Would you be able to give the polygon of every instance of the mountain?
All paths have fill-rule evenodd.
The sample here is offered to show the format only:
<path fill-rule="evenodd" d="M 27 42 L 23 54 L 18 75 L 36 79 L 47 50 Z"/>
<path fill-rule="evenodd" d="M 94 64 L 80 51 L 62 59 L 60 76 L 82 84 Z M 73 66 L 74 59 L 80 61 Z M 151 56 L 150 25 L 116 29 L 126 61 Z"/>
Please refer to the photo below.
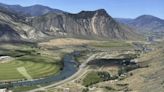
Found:
<path fill-rule="evenodd" d="M 36 5 L 25 7 L 23 7 L 19 5 L 8 5 L 0 3 L 0 7 L 3 7 L 10 11 L 13 11 L 20 14 L 30 16 L 38 16 L 43 15 L 50 12 L 60 13 L 64 12 L 62 11 L 57 9 L 53 9 L 49 7 L 41 5 Z"/>
<path fill-rule="evenodd" d="M 107 13 L 104 9 L 98 9 L 100 10 L 92 11 L 81 11 L 81 12 L 77 14 L 65 13 L 49 13 L 45 15 L 33 18 L 31 21 L 33 28 L 34 26 L 37 30 L 41 30 L 44 34 L 45 33 L 49 35 L 55 35 L 59 36 L 60 33 L 60 35 L 75 36 L 80 36 L 96 38 L 100 38 L 102 37 L 110 39 L 132 39 L 138 36 L 136 34 L 133 30 L 126 26 L 118 23 L 110 16 Z"/>
<path fill-rule="evenodd" d="M 42 39 L 47 39 L 55 37 L 75 37 L 90 38 L 99 39 L 97 38 L 106 39 L 122 39 L 120 40 L 127 39 L 137 39 L 142 36 L 138 35 L 140 34 L 135 33 L 133 29 L 123 24 L 121 24 L 117 22 L 103 9 L 101 9 L 93 11 L 82 11 L 76 14 L 69 13 L 65 12 L 55 12 L 51 11 L 42 15 L 45 8 L 44 6 L 44 9 L 38 8 L 38 10 L 37 11 L 36 7 L 40 7 L 40 5 L 36 5 L 22 8 L 22 6 L 16 5 L 14 5 L 6 7 L 6 5 L 2 4 L 0 6 L 0 40 L 27 40 L 34 41 Z M 22 10 L 21 9 L 25 9 L 30 8 L 28 12 L 32 15 L 36 15 L 34 14 L 33 13 L 36 8 L 36 11 L 41 12 L 41 14 L 37 13 L 40 16 L 32 16 L 28 17 L 28 15 L 21 13 L 17 13 Z M 27 12 L 27 9 L 26 11 L 23 12 Z M 34 9 L 31 8 L 33 7 Z M 17 9 L 16 11 L 14 10 Z"/>
<path fill-rule="evenodd" d="M 164 32 L 164 20 L 157 17 L 156 17 L 149 15 L 144 15 L 140 16 L 135 19 L 131 19 L 127 21 L 127 19 L 117 19 L 119 18 L 116 19 L 118 22 L 126 24 L 140 31 L 141 32 Z"/>

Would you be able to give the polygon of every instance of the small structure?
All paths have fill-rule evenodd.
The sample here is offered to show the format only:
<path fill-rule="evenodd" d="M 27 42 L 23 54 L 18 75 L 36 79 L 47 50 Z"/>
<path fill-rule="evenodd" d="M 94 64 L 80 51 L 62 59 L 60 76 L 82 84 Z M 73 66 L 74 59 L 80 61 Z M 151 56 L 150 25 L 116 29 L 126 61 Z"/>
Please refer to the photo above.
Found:
<path fill-rule="evenodd" d="M 0 92 L 14 92 L 11 90 L 9 90 L 6 88 L 2 89 L 0 89 Z"/>
<path fill-rule="evenodd" d="M 133 62 L 138 63 L 138 59 L 134 59 L 130 60 L 130 62 Z"/>
<path fill-rule="evenodd" d="M 7 92 L 7 89 L 5 87 L 4 89 L 0 89 L 0 92 Z"/>
<path fill-rule="evenodd" d="M 69 92 L 71 90 L 68 88 L 64 88 L 63 92 Z"/>
<path fill-rule="evenodd" d="M 148 38 L 147 36 L 147 41 L 150 42 L 154 42 L 154 37 L 153 36 L 149 36 Z"/>
<path fill-rule="evenodd" d="M 13 58 L 9 56 L 0 56 L 0 63 L 6 63 L 13 60 Z"/>

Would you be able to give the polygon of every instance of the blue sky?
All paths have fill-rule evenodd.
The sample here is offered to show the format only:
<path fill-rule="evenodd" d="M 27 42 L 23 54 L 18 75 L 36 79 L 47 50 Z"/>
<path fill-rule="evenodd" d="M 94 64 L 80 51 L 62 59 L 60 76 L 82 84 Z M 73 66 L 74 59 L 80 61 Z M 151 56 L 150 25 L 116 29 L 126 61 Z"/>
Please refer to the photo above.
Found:
<path fill-rule="evenodd" d="M 153 15 L 161 18 L 164 19 L 164 0 L 0 0 L 1 3 L 10 4 L 19 4 L 23 6 L 28 6 L 36 4 L 39 4 L 51 7 L 74 13 L 80 12 L 82 10 L 95 10 L 101 8 L 105 9 L 112 17 L 130 18 L 134 18 L 141 15 L 146 14 Z"/>

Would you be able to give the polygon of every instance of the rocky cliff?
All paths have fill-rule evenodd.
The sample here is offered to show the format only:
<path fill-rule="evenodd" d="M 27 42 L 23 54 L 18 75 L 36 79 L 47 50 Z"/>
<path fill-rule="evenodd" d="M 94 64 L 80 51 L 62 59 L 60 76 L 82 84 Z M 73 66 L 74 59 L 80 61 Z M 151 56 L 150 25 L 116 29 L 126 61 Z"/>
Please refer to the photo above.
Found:
<path fill-rule="evenodd" d="M 92 11 L 83 11 L 77 14 L 65 13 L 49 13 L 45 15 L 33 18 L 30 22 L 31 22 L 32 26 L 46 34 L 51 35 L 55 35 L 60 36 L 58 35 L 65 36 L 78 36 L 91 37 L 95 37 L 93 38 L 99 37 L 111 39 L 132 39 L 136 37 L 137 37 L 136 33 L 131 29 L 124 25 L 122 25 L 118 23 L 110 16 L 107 13 L 104 9 L 98 9 L 100 10 Z"/>

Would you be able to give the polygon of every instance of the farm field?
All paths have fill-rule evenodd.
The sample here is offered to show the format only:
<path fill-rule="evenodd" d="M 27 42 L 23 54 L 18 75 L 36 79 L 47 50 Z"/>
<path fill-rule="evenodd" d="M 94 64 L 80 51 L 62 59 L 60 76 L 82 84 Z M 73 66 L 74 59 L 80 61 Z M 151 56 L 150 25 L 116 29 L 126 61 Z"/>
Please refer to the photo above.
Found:
<path fill-rule="evenodd" d="M 20 73 L 19 72 L 17 69 L 21 67 L 24 67 L 29 75 L 31 75 L 32 78 L 37 78 L 46 76 L 54 74 L 58 72 L 60 68 L 60 67 L 55 64 L 49 63 L 38 62 L 26 61 L 15 60 L 13 61 L 9 62 L 11 63 L 0 64 L 0 71 L 1 77 L 0 75 L 0 80 L 10 80 L 21 79 L 25 79 L 25 77 Z"/>
<path fill-rule="evenodd" d="M 31 79 L 41 78 L 59 73 L 62 66 L 61 58 L 63 54 L 59 53 L 56 54 L 48 51 L 44 51 L 37 48 L 32 48 L 29 46 L 24 46 L 20 45 L 16 46 L 11 45 L 7 44 L 9 45 L 1 46 L 0 52 L 0 56 L 2 57 L 5 56 L 12 57 L 12 59 L 8 61 L 10 62 L 0 63 L 0 81 L 2 82 L 18 80 Z M 6 48 L 8 47 L 14 47 L 12 48 Z M 1 61 L 3 61 L 2 59 Z M 48 53 L 50 54 L 47 54 Z"/>

